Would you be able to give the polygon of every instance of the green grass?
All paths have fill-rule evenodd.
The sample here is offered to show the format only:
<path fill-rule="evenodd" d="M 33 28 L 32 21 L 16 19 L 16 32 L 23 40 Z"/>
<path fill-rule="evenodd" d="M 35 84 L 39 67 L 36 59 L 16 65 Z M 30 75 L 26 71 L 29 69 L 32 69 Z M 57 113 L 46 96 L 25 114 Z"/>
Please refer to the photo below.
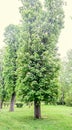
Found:
<path fill-rule="evenodd" d="M 30 107 L 30 108 L 27 106 L 26 106 L 22 108 L 18 108 L 20 109 L 15 108 L 15 112 L 8 112 L 8 110 L 6 109 L 1 110 L 0 113 L 0 130 L 72 130 L 72 109 L 71 107 L 61 106 L 51 106 L 45 105 L 47 106 L 42 105 L 42 119 L 37 120 L 33 118 L 33 107 Z"/>

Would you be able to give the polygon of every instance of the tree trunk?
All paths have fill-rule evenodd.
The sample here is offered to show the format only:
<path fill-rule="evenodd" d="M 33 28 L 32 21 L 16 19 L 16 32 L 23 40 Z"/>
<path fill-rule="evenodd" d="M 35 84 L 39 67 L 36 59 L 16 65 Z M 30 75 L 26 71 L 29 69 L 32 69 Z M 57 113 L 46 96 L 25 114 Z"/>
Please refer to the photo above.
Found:
<path fill-rule="evenodd" d="M 13 93 L 12 94 L 10 105 L 10 110 L 9 111 L 13 112 L 14 110 L 14 106 L 16 94 L 15 92 Z"/>
<path fill-rule="evenodd" d="M 0 109 L 2 109 L 3 105 L 3 100 L 0 100 Z"/>
<path fill-rule="evenodd" d="M 41 117 L 41 107 L 40 102 L 34 101 L 34 116 L 36 119 L 40 119 Z"/>

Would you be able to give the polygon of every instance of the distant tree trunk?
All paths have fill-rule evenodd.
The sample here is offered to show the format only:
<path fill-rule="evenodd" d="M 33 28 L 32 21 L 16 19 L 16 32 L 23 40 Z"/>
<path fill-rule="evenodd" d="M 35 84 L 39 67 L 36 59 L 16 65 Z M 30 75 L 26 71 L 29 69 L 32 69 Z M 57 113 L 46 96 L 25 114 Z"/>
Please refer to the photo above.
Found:
<path fill-rule="evenodd" d="M 14 107 L 16 94 L 15 92 L 13 93 L 12 93 L 10 105 L 10 110 L 9 111 L 13 112 L 14 111 Z"/>
<path fill-rule="evenodd" d="M 2 109 L 3 105 L 3 100 L 0 100 L 0 109 Z"/>
<path fill-rule="evenodd" d="M 40 119 L 41 117 L 41 106 L 40 102 L 34 101 L 34 116 L 36 119 Z"/>

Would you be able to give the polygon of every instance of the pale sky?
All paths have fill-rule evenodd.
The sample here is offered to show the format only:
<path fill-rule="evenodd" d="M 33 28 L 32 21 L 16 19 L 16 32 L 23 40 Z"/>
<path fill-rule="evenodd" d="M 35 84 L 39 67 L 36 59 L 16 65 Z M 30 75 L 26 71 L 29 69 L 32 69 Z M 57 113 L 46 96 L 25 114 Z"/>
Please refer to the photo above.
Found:
<path fill-rule="evenodd" d="M 59 38 L 59 44 L 58 42 L 59 50 L 59 51 L 61 55 L 61 57 L 65 57 L 68 50 L 72 49 L 72 18 L 71 20 L 72 14 L 72 0 L 65 0 L 64 3 L 65 19 L 63 20 L 65 21 L 64 28 L 61 32 L 61 34 Z M 65 3 L 66 3 L 66 4 L 65 5 Z"/>
<path fill-rule="evenodd" d="M 20 4 L 18 0 L 0 0 L 0 49 L 3 45 L 3 38 L 4 28 L 10 24 L 18 24 L 20 19 L 19 9 L 18 9 Z M 65 26 L 63 30 L 62 28 L 61 34 L 59 38 L 59 42 L 58 44 L 59 50 L 60 55 L 61 53 L 61 57 L 67 56 L 66 55 L 67 51 L 70 49 L 72 49 L 72 22 L 71 18 L 72 14 L 72 0 L 64 0 L 63 5 L 64 3 L 65 18 L 65 23 L 64 27 Z"/>
<path fill-rule="evenodd" d="M 20 19 L 19 9 L 20 3 L 18 0 L 0 0 L 0 49 L 3 45 L 3 35 L 5 27 L 9 25 L 10 24 L 18 24 Z"/>

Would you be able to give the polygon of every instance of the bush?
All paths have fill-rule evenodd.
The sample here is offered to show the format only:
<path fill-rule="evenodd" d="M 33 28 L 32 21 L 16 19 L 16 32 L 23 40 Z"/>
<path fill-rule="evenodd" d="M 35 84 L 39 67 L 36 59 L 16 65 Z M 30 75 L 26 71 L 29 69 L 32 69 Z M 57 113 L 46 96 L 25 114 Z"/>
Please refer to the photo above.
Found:
<path fill-rule="evenodd" d="M 72 92 L 68 92 L 70 93 L 66 96 L 65 101 L 66 105 L 68 106 L 72 106 Z"/>
<path fill-rule="evenodd" d="M 3 105 L 4 107 L 8 107 L 10 104 L 10 102 L 4 102 Z"/>
<path fill-rule="evenodd" d="M 16 103 L 17 108 L 19 108 L 23 107 L 23 103 L 21 102 L 17 102 L 19 103 Z"/>
<path fill-rule="evenodd" d="M 65 101 L 67 106 L 72 106 L 72 98 L 68 97 L 65 99 Z"/>

